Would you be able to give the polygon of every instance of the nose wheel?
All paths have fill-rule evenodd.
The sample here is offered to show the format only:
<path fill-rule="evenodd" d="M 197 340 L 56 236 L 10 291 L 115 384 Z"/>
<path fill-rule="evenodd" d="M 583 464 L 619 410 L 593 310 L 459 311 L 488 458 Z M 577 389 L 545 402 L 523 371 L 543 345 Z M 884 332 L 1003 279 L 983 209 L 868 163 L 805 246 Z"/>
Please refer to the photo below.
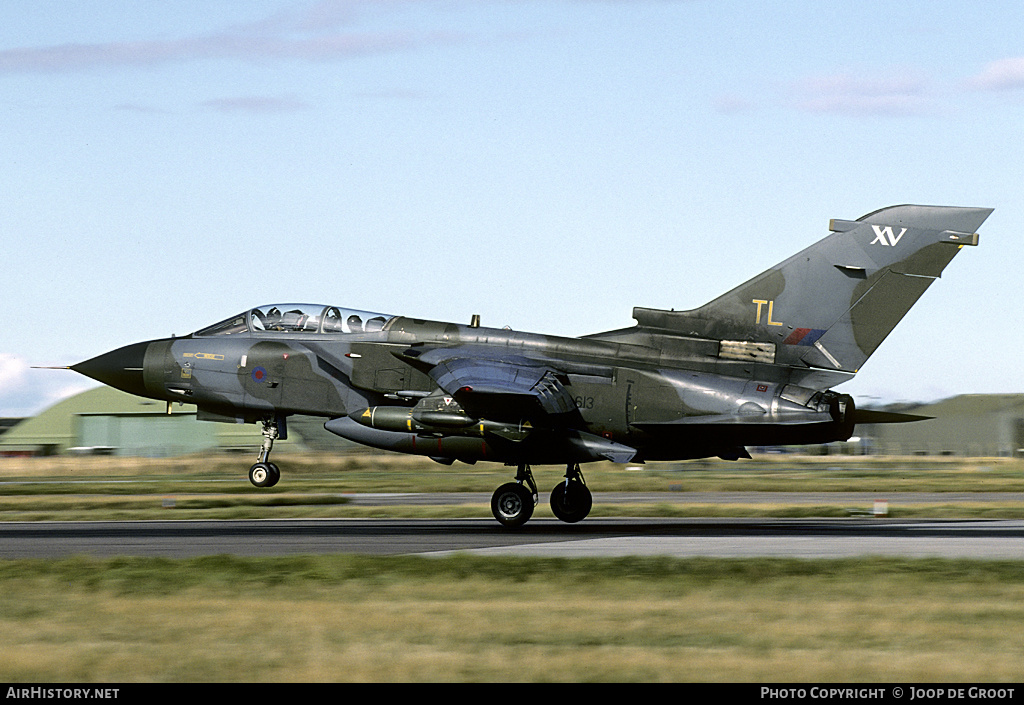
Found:
<path fill-rule="evenodd" d="M 281 476 L 279 467 L 276 464 L 267 462 L 259 462 L 250 467 L 249 472 L 249 480 L 254 486 L 262 488 L 271 487 L 277 484 Z"/>
<path fill-rule="evenodd" d="M 285 437 L 280 428 L 278 419 L 268 418 L 263 420 L 263 440 L 257 462 L 249 468 L 249 481 L 256 487 L 263 488 L 272 487 L 277 484 L 281 476 L 280 468 L 269 460 L 270 453 L 273 447 L 274 440 Z M 280 424 L 283 425 L 283 417 Z"/>

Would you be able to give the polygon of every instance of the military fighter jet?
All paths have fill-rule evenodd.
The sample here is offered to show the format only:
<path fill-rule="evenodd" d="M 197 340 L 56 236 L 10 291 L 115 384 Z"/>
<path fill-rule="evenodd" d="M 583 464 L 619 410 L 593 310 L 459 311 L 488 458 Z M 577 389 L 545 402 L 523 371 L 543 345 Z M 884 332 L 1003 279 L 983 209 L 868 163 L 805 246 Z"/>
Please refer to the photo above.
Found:
<path fill-rule="evenodd" d="M 515 479 L 494 491 L 492 513 L 505 527 L 521 526 L 532 516 L 539 495 L 530 465 L 565 464 L 565 479 L 550 492 L 551 511 L 564 522 L 578 522 L 591 512 L 592 498 L 579 464 L 606 459 L 617 463 L 711 457 L 750 458 L 745 446 L 824 443 L 849 439 L 857 423 L 902 422 L 922 417 L 856 410 L 853 398 L 829 389 L 851 378 L 963 246 L 978 244 L 977 230 L 992 209 L 903 205 L 881 209 L 855 220 L 831 220 L 827 237 L 699 308 L 679 311 L 633 308 L 634 326 L 571 339 L 481 326 L 477 317 L 468 325 L 352 310 L 330 305 L 288 304 L 256 307 L 186 336 L 132 344 L 70 367 L 79 373 L 138 396 L 197 405 L 199 420 L 262 424 L 263 445 L 248 478 L 257 488 L 276 485 L 281 470 L 269 460 L 274 440 L 286 437 L 286 418 L 296 414 L 324 417 L 326 430 L 369 447 L 427 456 L 441 463 L 495 461 L 517 468 Z"/>

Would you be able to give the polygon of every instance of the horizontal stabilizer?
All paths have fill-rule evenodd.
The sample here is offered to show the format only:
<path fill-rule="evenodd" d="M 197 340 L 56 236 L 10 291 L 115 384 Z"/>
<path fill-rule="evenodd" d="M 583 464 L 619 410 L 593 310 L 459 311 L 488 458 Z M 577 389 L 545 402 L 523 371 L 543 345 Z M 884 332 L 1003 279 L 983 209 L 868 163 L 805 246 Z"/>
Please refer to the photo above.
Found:
<path fill-rule="evenodd" d="M 856 409 L 854 417 L 854 424 L 901 423 L 906 423 L 932 419 L 935 417 L 894 412 Z"/>

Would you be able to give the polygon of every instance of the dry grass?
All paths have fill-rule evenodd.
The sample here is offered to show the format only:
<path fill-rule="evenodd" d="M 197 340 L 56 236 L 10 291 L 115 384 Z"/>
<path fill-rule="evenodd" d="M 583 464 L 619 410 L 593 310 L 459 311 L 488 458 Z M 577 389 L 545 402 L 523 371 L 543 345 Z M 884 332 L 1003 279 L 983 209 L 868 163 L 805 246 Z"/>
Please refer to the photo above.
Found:
<path fill-rule="evenodd" d="M 423 458 L 393 454 L 282 454 L 277 460 L 285 468 L 282 483 L 271 489 L 254 489 L 245 477 L 249 456 L 219 454 L 160 459 L 104 457 L 0 458 L 0 521 L 135 519 L 199 519 L 375 517 L 490 517 L 487 502 L 478 505 L 366 507 L 349 504 L 345 493 L 489 492 L 512 477 L 512 469 L 496 464 L 442 466 Z M 972 491 L 1024 493 L 1024 461 L 1013 459 L 830 457 L 771 455 L 744 462 L 696 461 L 685 463 L 651 463 L 642 467 L 600 463 L 588 464 L 584 469 L 589 486 L 596 492 L 626 491 L 662 492 L 667 500 L 679 491 L 831 492 L 854 491 L 875 493 Z M 596 504 L 591 516 L 624 516 L 841 517 L 869 511 L 871 506 L 853 507 L 823 499 L 821 506 L 775 503 L 684 504 L 656 499 L 642 505 Z M 1006 498 L 999 502 L 912 504 L 889 503 L 889 515 L 895 517 L 1024 518 L 1024 502 Z M 559 482 L 564 470 L 553 465 L 533 469 L 542 492 Z M 540 507 L 537 516 L 549 516 L 546 507 Z"/>
<path fill-rule="evenodd" d="M 588 561 L 332 558 L 231 560 L 224 565 L 208 561 L 72 561 L 42 570 L 36 562 L 9 566 L 0 582 L 0 680 L 15 681 L 713 681 L 1019 681 L 1024 670 L 1024 567 L 1018 564 L 921 561 L 669 561 L 665 559 Z"/>

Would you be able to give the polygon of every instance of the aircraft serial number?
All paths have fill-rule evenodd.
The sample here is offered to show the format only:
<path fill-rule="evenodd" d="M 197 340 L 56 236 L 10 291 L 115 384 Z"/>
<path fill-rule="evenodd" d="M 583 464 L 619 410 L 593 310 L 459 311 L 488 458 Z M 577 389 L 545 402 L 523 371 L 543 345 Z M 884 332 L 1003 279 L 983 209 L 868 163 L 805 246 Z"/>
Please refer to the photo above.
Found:
<path fill-rule="evenodd" d="M 593 409 L 594 405 L 594 398 L 589 396 L 576 396 L 574 399 L 577 408 L 584 409 Z"/>

